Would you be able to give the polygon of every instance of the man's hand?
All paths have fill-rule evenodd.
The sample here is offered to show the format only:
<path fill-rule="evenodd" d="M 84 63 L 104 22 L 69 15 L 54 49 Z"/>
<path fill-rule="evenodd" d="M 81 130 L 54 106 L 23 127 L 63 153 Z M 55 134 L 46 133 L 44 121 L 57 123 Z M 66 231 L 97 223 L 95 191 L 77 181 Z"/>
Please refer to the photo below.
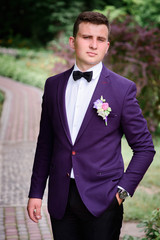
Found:
<path fill-rule="evenodd" d="M 28 214 L 31 220 L 37 223 L 38 223 L 38 219 L 39 220 L 42 218 L 41 213 L 42 200 L 37 198 L 31 198 L 28 200 L 27 211 L 28 209 Z"/>
<path fill-rule="evenodd" d="M 120 199 L 119 194 L 118 192 L 116 195 L 117 200 L 120 206 L 122 204 L 123 200 L 124 199 Z"/>

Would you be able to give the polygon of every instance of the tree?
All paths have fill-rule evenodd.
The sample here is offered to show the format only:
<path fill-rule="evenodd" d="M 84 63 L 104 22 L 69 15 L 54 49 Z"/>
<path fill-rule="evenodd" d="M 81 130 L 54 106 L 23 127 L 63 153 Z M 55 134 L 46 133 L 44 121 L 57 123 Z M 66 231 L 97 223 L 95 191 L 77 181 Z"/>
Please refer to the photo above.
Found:
<path fill-rule="evenodd" d="M 59 31 L 63 31 L 68 33 L 69 29 L 70 30 L 76 15 L 83 10 L 83 2 L 76 2 L 72 0 L 67 0 L 69 1 L 64 0 L 60 1 L 52 0 L 16 0 L 12 1 L 6 0 L 2 0 L 2 6 L 0 10 L 0 36 L 1 44 L 8 43 L 8 39 L 13 40 L 14 38 L 23 39 L 29 39 L 36 44 L 38 43 L 45 44 L 56 36 Z"/>
<path fill-rule="evenodd" d="M 67 36 L 71 34 L 72 30 L 72 26 L 74 21 L 78 14 L 82 11 L 89 11 L 95 9 L 102 9 L 106 4 L 110 4 L 111 0 L 95 0 L 91 1 L 79 0 L 76 1 L 72 0 L 59 0 L 61 1 L 53 0 L 13 0 L 1 0 L 0 17 L 0 44 L 7 46 L 23 47 L 28 46 L 29 43 L 34 44 L 35 47 L 39 43 L 45 45 L 49 41 L 53 40 L 56 36 L 60 37 L 62 32 Z M 124 4 L 122 0 L 121 5 L 119 0 L 114 1 L 115 6 L 120 7 Z M 22 42 L 26 42 L 26 44 L 22 44 Z"/>
<path fill-rule="evenodd" d="M 102 13 L 107 16 L 109 17 L 110 21 L 112 21 L 115 19 L 123 21 L 127 15 L 133 16 L 132 17 L 136 23 L 142 27 L 146 27 L 149 29 L 153 27 L 160 27 L 160 1 L 158 0 L 145 0 L 147 1 L 139 0 L 122 0 L 122 4 L 123 3 L 121 6 L 117 6 L 115 3 L 110 5 L 106 5 L 101 12 Z"/>
<path fill-rule="evenodd" d="M 158 0 L 144 0 L 146 1 L 140 0 L 123 0 L 123 1 L 126 5 L 126 9 L 129 14 L 133 16 L 136 21 L 140 26 L 145 27 L 152 28 L 153 26 L 156 27 L 160 27 L 160 1 Z"/>

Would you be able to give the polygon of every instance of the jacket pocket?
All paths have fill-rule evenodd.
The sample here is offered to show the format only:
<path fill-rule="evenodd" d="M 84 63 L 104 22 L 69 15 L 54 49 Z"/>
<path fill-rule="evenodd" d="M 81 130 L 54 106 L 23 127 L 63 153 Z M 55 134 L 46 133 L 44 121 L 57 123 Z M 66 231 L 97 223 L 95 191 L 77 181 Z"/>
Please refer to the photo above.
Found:
<path fill-rule="evenodd" d="M 113 184 L 117 184 L 120 180 L 122 177 L 124 173 L 122 169 L 122 171 L 116 170 L 112 170 L 108 171 L 105 171 L 97 172 L 97 176 L 101 179 L 105 180 L 109 180 L 113 182 Z"/>
<path fill-rule="evenodd" d="M 119 116 L 115 113 L 113 113 L 111 112 L 108 117 L 111 118 L 115 118 Z"/>
<path fill-rule="evenodd" d="M 113 170 L 114 171 L 110 170 L 112 171 L 105 171 L 97 172 L 97 175 L 101 177 L 105 176 L 112 177 L 113 177 L 113 180 L 116 179 L 122 178 L 120 177 L 124 174 L 122 172 Z"/>

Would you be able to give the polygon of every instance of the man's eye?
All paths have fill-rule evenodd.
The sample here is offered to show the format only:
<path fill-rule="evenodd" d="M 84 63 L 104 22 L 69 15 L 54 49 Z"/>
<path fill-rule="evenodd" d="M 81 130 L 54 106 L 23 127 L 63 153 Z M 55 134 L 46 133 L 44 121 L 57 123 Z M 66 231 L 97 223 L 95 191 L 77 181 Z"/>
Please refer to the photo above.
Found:
<path fill-rule="evenodd" d="M 87 39 L 89 38 L 89 36 L 85 36 L 82 38 Z"/>
<path fill-rule="evenodd" d="M 104 39 L 100 39 L 102 38 L 98 39 L 100 42 L 104 42 L 106 40 Z"/>

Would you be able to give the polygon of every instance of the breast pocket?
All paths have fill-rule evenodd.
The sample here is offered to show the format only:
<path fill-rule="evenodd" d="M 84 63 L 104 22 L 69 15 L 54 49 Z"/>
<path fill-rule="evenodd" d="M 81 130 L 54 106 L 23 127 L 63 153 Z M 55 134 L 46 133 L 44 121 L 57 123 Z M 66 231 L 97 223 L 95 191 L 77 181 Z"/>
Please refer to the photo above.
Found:
<path fill-rule="evenodd" d="M 113 113 L 111 112 L 108 117 L 109 118 L 115 118 L 119 116 L 115 113 Z"/>

